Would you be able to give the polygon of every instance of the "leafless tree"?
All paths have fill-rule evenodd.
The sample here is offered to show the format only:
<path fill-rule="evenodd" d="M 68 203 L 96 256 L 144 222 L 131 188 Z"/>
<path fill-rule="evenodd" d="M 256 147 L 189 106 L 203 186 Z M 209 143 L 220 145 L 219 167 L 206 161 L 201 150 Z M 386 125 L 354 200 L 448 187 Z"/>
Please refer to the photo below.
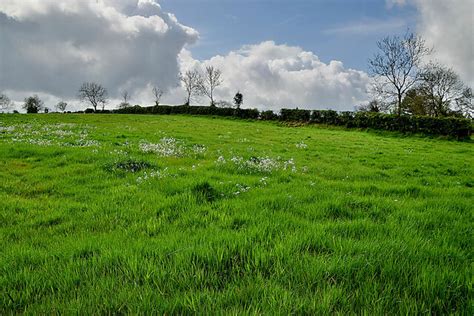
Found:
<path fill-rule="evenodd" d="M 210 104 L 211 106 L 215 106 L 214 96 L 214 92 L 216 88 L 220 86 L 223 82 L 221 69 L 220 71 L 219 69 L 212 66 L 207 66 L 205 70 L 204 79 L 203 77 L 201 88 L 200 86 L 201 93 L 209 98 L 211 103 Z"/>
<path fill-rule="evenodd" d="M 3 111 L 7 111 L 12 107 L 12 103 L 10 99 L 6 94 L 0 93 L 0 109 L 3 113 Z"/>
<path fill-rule="evenodd" d="M 129 92 L 127 90 L 123 90 L 121 94 L 122 98 L 122 102 L 119 105 L 119 109 L 124 109 L 130 107 L 130 105 L 129 101 L 131 97 Z"/>
<path fill-rule="evenodd" d="M 152 92 L 154 97 L 154 101 L 156 106 L 159 106 L 162 95 L 163 97 L 164 92 L 156 86 L 155 85 L 152 89 Z"/>
<path fill-rule="evenodd" d="M 185 102 L 185 105 L 190 105 L 191 100 L 193 96 L 198 95 L 201 93 L 201 89 L 203 84 L 203 79 L 201 74 L 196 70 L 192 70 L 188 71 L 184 74 L 180 74 L 180 80 L 182 83 L 186 91 L 187 95 Z"/>
<path fill-rule="evenodd" d="M 66 102 L 62 101 L 60 101 L 56 106 L 57 110 L 61 111 L 59 112 L 63 112 L 65 111 L 68 104 Z"/>
<path fill-rule="evenodd" d="M 130 103 L 128 102 L 130 99 L 130 95 L 128 91 L 127 90 L 123 90 L 121 95 L 123 100 L 123 103 Z"/>
<path fill-rule="evenodd" d="M 108 93 L 106 89 L 101 85 L 96 83 L 87 82 L 83 83 L 78 92 L 78 96 L 81 101 L 86 101 L 90 103 L 93 107 L 95 112 L 97 111 L 97 107 L 100 103 L 102 106 L 103 111 L 107 102 Z"/>
<path fill-rule="evenodd" d="M 452 69 L 437 63 L 430 62 L 421 72 L 421 81 L 418 88 L 426 98 L 426 103 L 428 107 L 427 112 L 428 113 L 433 116 L 444 116 L 449 112 L 452 106 L 457 100 L 458 104 L 464 98 L 466 87 L 458 75 Z"/>
<path fill-rule="evenodd" d="M 466 87 L 463 92 L 461 97 L 455 100 L 456 104 L 456 109 L 460 112 L 466 117 L 472 119 L 474 118 L 474 107 L 472 102 L 473 96 L 472 90 L 470 87 Z"/>
<path fill-rule="evenodd" d="M 407 33 L 404 37 L 394 36 L 389 36 L 376 43 L 380 51 L 369 61 L 369 67 L 373 75 L 377 77 L 376 91 L 379 95 L 392 100 L 396 105 L 396 113 L 401 116 L 402 110 L 402 100 L 407 91 L 420 81 L 421 75 L 419 71 L 423 58 L 427 55 L 431 53 L 431 49 L 427 47 L 424 40 L 420 37 L 412 33 Z"/>

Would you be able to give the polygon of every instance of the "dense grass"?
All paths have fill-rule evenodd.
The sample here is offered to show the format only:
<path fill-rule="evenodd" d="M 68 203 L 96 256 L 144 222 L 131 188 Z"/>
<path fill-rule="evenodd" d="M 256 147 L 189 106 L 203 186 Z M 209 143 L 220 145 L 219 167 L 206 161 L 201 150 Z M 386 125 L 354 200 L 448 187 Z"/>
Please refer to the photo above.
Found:
<path fill-rule="evenodd" d="M 95 115 L 51 115 L 0 115 L 0 315 L 24 312 L 32 314 L 72 313 L 89 314 L 154 313 L 309 314 L 331 313 L 406 314 L 473 314 L 473 143 L 320 128 L 316 126 L 291 128 L 268 122 L 250 122 L 187 116 Z"/>

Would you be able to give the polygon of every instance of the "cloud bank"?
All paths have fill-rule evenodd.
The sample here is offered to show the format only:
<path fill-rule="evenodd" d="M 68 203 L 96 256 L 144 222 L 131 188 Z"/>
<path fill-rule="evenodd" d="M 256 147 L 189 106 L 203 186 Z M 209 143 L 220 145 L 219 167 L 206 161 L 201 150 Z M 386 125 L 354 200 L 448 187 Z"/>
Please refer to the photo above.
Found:
<path fill-rule="evenodd" d="M 174 15 L 162 11 L 160 5 L 152 0 L 71 0 L 67 1 L 45 0 L 1 0 L 0 5 L 0 70 L 0 89 L 17 91 L 42 92 L 62 98 L 74 97 L 81 83 L 85 81 L 99 82 L 109 89 L 110 96 L 118 96 L 121 89 L 133 90 L 151 83 L 158 84 L 164 88 L 175 86 L 179 69 L 177 56 L 185 45 L 194 43 L 198 38 L 198 32 L 179 23 Z"/>
<path fill-rule="evenodd" d="M 345 68 L 341 61 L 332 61 L 328 63 L 321 62 L 317 56 L 298 47 L 283 45 L 278 45 L 271 41 L 267 41 L 256 45 L 247 45 L 237 51 L 233 51 L 225 56 L 216 56 L 208 60 L 201 62 L 194 60 L 189 52 L 184 52 L 181 56 L 183 70 L 211 65 L 221 69 L 225 80 L 222 86 L 216 91 L 219 98 L 230 101 L 239 89 L 244 95 L 244 106 L 277 110 L 283 107 L 296 107 L 312 109 L 320 109 L 353 110 L 354 106 L 364 102 L 367 97 L 366 93 L 369 82 L 369 76 L 364 72 Z"/>

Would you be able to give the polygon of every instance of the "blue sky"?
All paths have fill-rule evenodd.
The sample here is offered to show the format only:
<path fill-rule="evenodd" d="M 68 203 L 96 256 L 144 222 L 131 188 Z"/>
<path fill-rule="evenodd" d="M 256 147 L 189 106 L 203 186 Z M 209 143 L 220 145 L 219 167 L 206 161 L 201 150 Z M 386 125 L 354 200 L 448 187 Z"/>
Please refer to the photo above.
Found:
<path fill-rule="evenodd" d="M 322 61 L 339 60 L 347 67 L 363 70 L 367 70 L 367 60 L 376 50 L 376 41 L 386 35 L 403 33 L 407 28 L 414 29 L 416 20 L 416 8 L 410 5 L 389 7 L 384 0 L 245 0 L 241 1 L 229 0 L 162 0 L 160 3 L 164 11 L 173 12 L 181 23 L 195 28 L 200 34 L 200 40 L 190 48 L 195 58 L 203 60 L 218 54 L 222 55 L 235 50 L 246 44 L 255 44 L 272 39 L 278 44 L 287 44 L 291 46 L 298 46 L 319 56 Z"/>

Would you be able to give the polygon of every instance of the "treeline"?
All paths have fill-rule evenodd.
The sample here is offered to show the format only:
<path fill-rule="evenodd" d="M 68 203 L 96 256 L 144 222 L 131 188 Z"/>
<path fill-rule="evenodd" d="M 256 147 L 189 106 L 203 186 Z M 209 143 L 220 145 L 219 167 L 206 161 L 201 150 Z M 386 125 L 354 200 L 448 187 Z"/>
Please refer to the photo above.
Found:
<path fill-rule="evenodd" d="M 109 113 L 126 114 L 153 114 L 164 115 L 181 114 L 214 116 L 233 117 L 245 119 L 321 124 L 339 126 L 350 128 L 366 128 L 380 130 L 395 131 L 404 133 L 408 133 L 445 136 L 453 137 L 457 139 L 466 139 L 470 138 L 473 128 L 472 120 L 454 117 L 437 117 L 406 115 L 402 115 L 367 112 L 339 112 L 332 110 L 282 109 L 278 114 L 271 111 L 259 111 L 256 109 L 247 109 L 225 108 L 206 106 L 191 106 L 185 105 L 177 106 L 161 105 L 157 106 L 143 107 L 138 105 L 114 110 L 107 110 L 94 112 L 94 109 L 87 109 L 84 113 L 100 113 L 105 114 Z"/>

